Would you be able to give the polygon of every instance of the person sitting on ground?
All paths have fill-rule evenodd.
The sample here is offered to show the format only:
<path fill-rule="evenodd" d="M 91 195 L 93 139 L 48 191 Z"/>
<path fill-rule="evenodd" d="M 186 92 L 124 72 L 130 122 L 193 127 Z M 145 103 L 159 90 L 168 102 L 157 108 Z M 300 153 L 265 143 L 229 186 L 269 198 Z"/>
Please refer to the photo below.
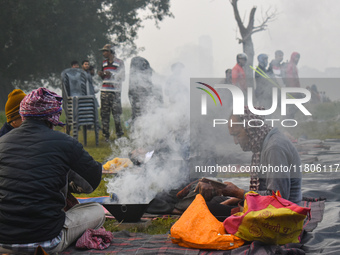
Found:
<path fill-rule="evenodd" d="M 7 122 L 5 122 L 3 126 L 0 130 L 0 137 L 11 131 L 11 130 L 20 126 L 22 122 L 19 112 L 20 103 L 22 100 L 26 95 L 22 90 L 18 89 L 14 89 L 8 96 L 8 99 L 5 106 L 5 111 Z"/>
<path fill-rule="evenodd" d="M 24 98 L 20 105 L 20 114 L 23 120 L 22 125 L 0 138 L 0 253 L 31 253 L 40 245 L 46 252 L 51 253 L 61 252 L 80 237 L 88 228 L 97 229 L 101 227 L 105 220 L 105 214 L 101 205 L 97 203 L 77 204 L 66 212 L 62 209 L 65 207 L 69 181 L 68 177 L 70 172 L 76 173 L 81 181 L 77 183 L 77 189 L 89 193 L 98 187 L 101 180 L 102 166 L 99 162 L 95 161 L 77 140 L 61 132 L 53 130 L 54 126 L 63 125 L 59 120 L 61 113 L 62 97 L 45 88 L 40 88 L 33 91 Z"/>
<path fill-rule="evenodd" d="M 286 136 L 280 132 L 277 128 L 272 128 L 266 124 L 263 124 L 264 117 L 250 113 L 249 107 L 245 106 L 245 111 L 244 115 L 232 115 L 229 119 L 228 125 L 230 134 L 234 137 L 235 144 L 239 144 L 243 151 L 253 151 L 251 166 L 254 170 L 257 166 L 259 171 L 252 171 L 249 190 L 242 189 L 230 182 L 224 182 L 228 185 L 222 189 L 216 189 L 210 183 L 199 182 L 197 188 L 200 194 L 204 196 L 207 201 L 211 200 L 214 194 L 233 197 L 229 199 L 224 197 L 219 197 L 219 204 L 213 201 L 207 204 L 212 213 L 218 216 L 227 216 L 227 212 L 231 213 L 232 204 L 237 203 L 244 198 L 245 193 L 249 191 L 255 191 L 262 195 L 271 195 L 273 191 L 279 191 L 282 197 L 295 203 L 299 203 L 302 199 L 301 186 L 301 179 L 302 173 L 298 170 L 301 163 L 299 155 L 296 149 Z M 278 167 L 282 170 L 276 171 L 269 171 L 269 166 L 274 167 Z M 253 120 L 249 126 L 248 120 Z M 287 167 L 291 171 L 285 171 Z M 263 168 L 268 167 L 267 171 Z"/>

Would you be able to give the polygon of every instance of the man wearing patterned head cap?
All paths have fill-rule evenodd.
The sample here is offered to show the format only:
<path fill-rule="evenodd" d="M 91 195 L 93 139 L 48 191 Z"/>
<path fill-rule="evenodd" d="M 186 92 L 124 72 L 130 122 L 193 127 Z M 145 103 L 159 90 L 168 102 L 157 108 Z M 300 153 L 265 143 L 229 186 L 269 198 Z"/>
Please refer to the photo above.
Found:
<path fill-rule="evenodd" d="M 230 182 L 226 182 L 227 186 L 222 190 L 215 190 L 211 185 L 200 182 L 198 189 L 202 195 L 210 200 L 213 194 L 222 194 L 226 196 L 240 199 L 244 199 L 244 194 L 251 190 L 258 192 L 261 195 L 271 195 L 273 191 L 280 191 L 282 197 L 295 203 L 299 203 L 302 199 L 301 186 L 301 171 L 285 171 L 291 167 L 293 170 L 295 165 L 297 170 L 301 164 L 300 158 L 296 149 L 289 139 L 277 129 L 265 124 L 263 117 L 252 113 L 247 106 L 245 106 L 243 115 L 232 115 L 228 123 L 230 136 L 233 136 L 235 144 L 239 144 L 243 151 L 252 151 L 251 169 L 257 169 L 267 167 L 267 171 L 255 171 L 251 172 L 250 186 L 248 191 L 240 188 Z M 277 171 L 269 171 L 270 166 L 280 170 Z M 221 204 L 227 206 L 231 204 L 226 200 Z M 263 108 L 256 108 L 259 110 L 263 110 Z M 233 198 L 229 201 L 235 201 Z"/>
<path fill-rule="evenodd" d="M 75 172 L 83 182 L 77 184 L 80 189 L 90 194 L 101 182 L 102 165 L 94 160 L 83 148 L 78 141 L 62 132 L 54 131 L 53 128 L 58 125 L 63 125 L 59 120 L 62 110 L 62 97 L 44 87 L 33 91 L 22 100 L 20 106 L 20 112 L 23 122 L 21 126 L 13 130 L 0 138 L 0 253 L 33 253 L 35 248 L 39 245 L 48 253 L 60 252 L 77 239 L 89 228 L 100 228 L 105 220 L 105 215 L 101 206 L 97 203 L 87 204 L 78 204 L 65 212 L 64 208 L 68 190 L 69 172 Z"/>
<path fill-rule="evenodd" d="M 5 106 L 5 112 L 7 121 L 0 130 L 0 137 L 4 135 L 13 129 L 18 127 L 20 126 L 22 122 L 21 117 L 19 113 L 20 103 L 22 100 L 26 95 L 23 91 L 19 89 L 15 89 L 8 95 L 8 99 Z"/>

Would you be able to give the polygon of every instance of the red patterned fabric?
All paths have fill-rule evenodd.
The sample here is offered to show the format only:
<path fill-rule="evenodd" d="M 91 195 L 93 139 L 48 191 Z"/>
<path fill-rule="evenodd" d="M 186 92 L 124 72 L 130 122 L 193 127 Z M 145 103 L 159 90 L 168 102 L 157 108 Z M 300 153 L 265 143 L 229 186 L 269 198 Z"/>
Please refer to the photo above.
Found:
<path fill-rule="evenodd" d="M 32 91 L 29 95 L 28 93 L 20 103 L 20 110 L 19 112 L 22 117 L 22 120 L 25 120 L 27 117 L 49 121 L 52 125 L 57 126 L 57 125 L 61 126 L 65 125 L 63 123 L 59 122 L 59 118 L 61 114 L 62 110 L 62 97 L 51 91 L 42 87 Z"/>
<path fill-rule="evenodd" d="M 109 247 L 112 240 L 113 240 L 113 236 L 112 232 L 108 231 L 106 231 L 104 227 L 102 227 L 98 229 L 87 229 L 81 237 L 77 240 L 76 245 L 77 248 L 94 249 L 102 250 L 107 248 Z"/>

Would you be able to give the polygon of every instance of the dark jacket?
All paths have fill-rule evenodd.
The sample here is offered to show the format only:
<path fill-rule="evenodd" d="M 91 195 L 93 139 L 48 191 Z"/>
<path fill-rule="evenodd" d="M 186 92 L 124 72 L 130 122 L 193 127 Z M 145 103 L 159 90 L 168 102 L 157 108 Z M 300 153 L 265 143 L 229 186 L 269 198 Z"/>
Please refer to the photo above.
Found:
<path fill-rule="evenodd" d="M 102 166 L 97 162 L 85 151 L 80 143 L 71 137 L 63 133 L 49 129 L 44 121 L 34 120 L 25 120 L 23 124 L 6 135 L 0 138 L 0 243 L 29 243 L 50 240 L 57 236 L 62 229 L 65 219 L 65 214 L 63 209 L 65 205 L 65 196 L 63 192 L 67 184 L 67 173 L 71 169 L 85 179 L 94 190 L 98 186 L 101 180 Z"/>
<path fill-rule="evenodd" d="M 11 130 L 15 128 L 13 127 L 8 123 L 6 121 L 3 126 L 0 130 L 0 137 L 11 131 Z"/>

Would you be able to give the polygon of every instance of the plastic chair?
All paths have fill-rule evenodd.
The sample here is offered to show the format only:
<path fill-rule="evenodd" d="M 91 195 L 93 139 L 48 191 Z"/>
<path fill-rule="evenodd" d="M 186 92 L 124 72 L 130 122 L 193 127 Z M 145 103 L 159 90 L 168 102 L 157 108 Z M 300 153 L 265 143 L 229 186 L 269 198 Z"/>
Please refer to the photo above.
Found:
<path fill-rule="evenodd" d="M 84 145 L 87 145 L 87 125 L 93 125 L 95 133 L 96 147 L 99 143 L 98 132 L 98 113 L 96 105 L 95 96 L 88 93 L 87 89 L 87 73 L 80 69 L 73 68 L 69 68 L 64 70 L 61 74 L 62 83 L 63 105 L 64 110 L 66 115 L 66 132 L 69 136 L 72 126 L 72 134 L 74 138 L 78 140 L 78 131 L 81 125 L 83 128 Z"/>

